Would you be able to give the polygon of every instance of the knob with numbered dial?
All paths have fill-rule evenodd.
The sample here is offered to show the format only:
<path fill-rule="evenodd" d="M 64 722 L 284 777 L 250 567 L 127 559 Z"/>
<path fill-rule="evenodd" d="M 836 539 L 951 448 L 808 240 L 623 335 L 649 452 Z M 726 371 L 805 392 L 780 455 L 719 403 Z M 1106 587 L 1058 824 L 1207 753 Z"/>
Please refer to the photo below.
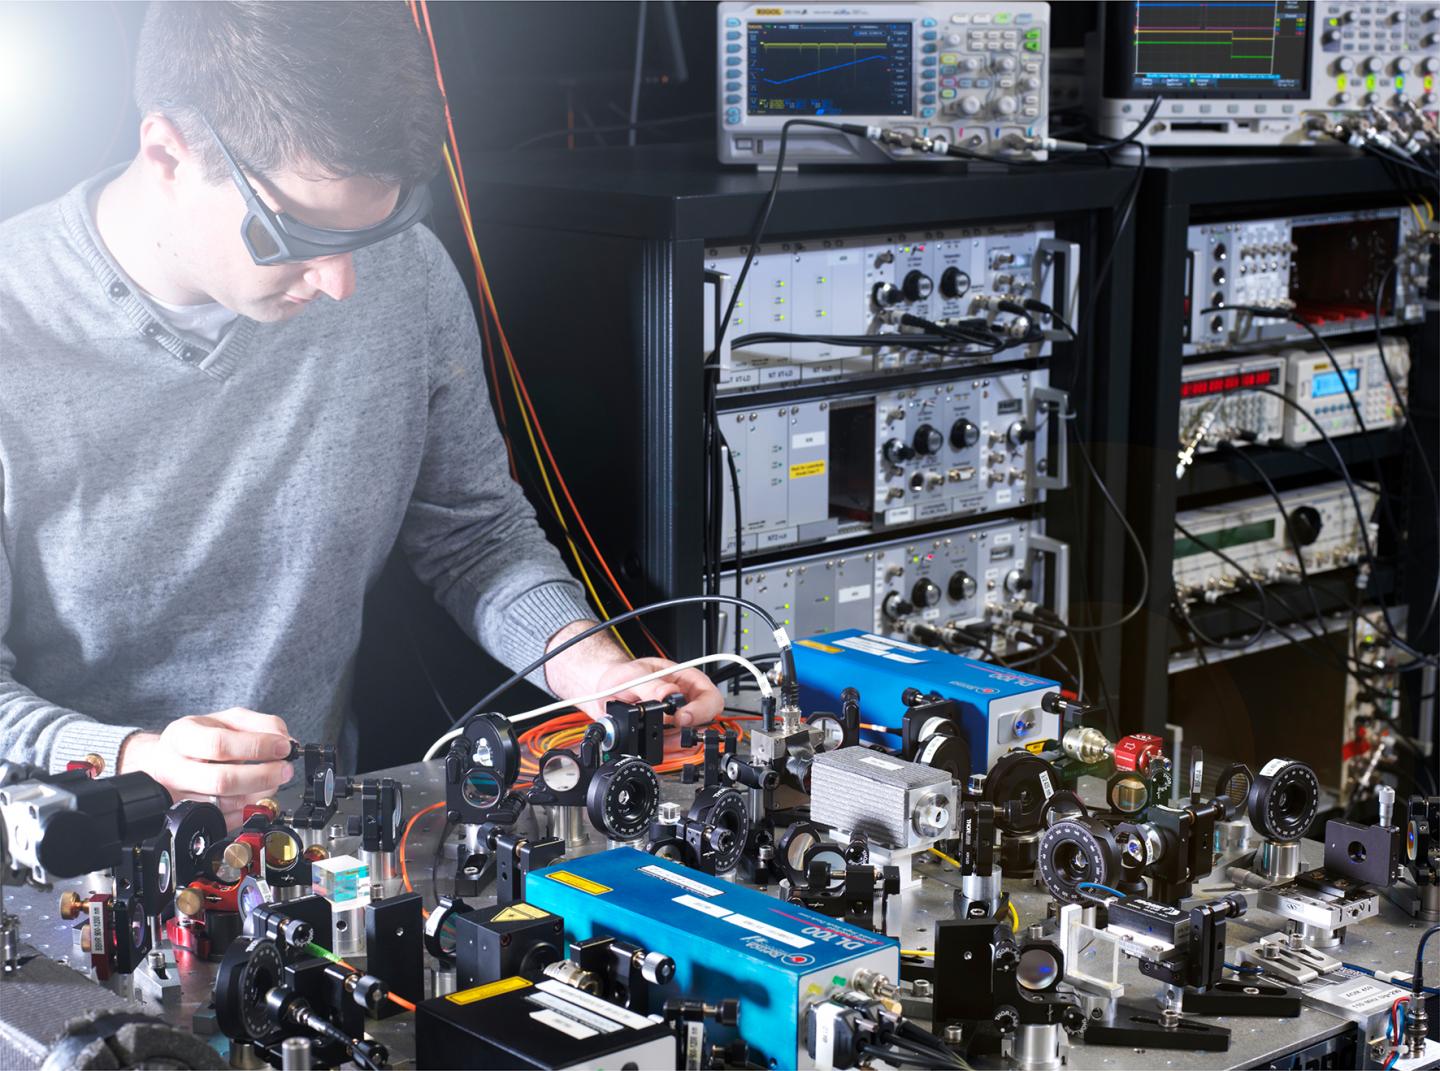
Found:
<path fill-rule="evenodd" d="M 929 276 L 918 270 L 913 270 L 906 275 L 902 285 L 902 290 L 906 299 L 910 301 L 922 301 L 928 299 L 933 291 L 933 281 Z"/>
<path fill-rule="evenodd" d="M 916 607 L 924 609 L 932 608 L 938 605 L 942 596 L 941 590 L 937 584 L 928 578 L 921 578 L 914 586 L 911 593 L 911 601 Z"/>
<path fill-rule="evenodd" d="M 950 433 L 950 443 L 954 449 L 964 449 L 974 447 L 980 439 L 980 429 L 976 424 L 966 418 L 960 418 L 953 423 Z"/>
<path fill-rule="evenodd" d="M 940 431 L 928 423 L 919 426 L 914 435 L 912 442 L 915 453 L 928 456 L 938 453 L 944 444 L 944 437 Z"/>
<path fill-rule="evenodd" d="M 978 590 L 978 585 L 974 577 L 962 570 L 953 574 L 950 578 L 947 585 L 947 592 L 950 598 L 955 601 L 961 601 L 972 598 Z"/>

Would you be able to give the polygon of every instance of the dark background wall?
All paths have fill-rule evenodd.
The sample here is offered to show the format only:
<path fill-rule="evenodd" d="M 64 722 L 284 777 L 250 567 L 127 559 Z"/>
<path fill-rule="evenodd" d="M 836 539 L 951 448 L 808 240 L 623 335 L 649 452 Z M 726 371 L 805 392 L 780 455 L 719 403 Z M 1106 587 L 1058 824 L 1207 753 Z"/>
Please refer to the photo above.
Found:
<path fill-rule="evenodd" d="M 435 3 L 430 9 L 459 140 L 465 151 L 521 151 L 529 146 L 572 149 L 624 144 L 632 91 L 642 10 L 645 26 L 636 142 L 710 139 L 713 129 L 715 11 L 709 2 L 511 2 Z M 130 98 L 130 72 L 145 5 L 137 2 L 0 2 L 0 219 L 53 199 L 84 178 L 133 156 L 139 117 Z M 365 634 L 358 660 L 354 705 L 361 727 L 360 768 L 376 768 L 418 755 L 427 742 L 504 675 L 501 667 L 476 649 L 429 597 L 402 560 L 394 558 L 367 605 Z M 1079 44 L 1097 5 L 1077 2 L 1054 5 L 1056 44 Z M 448 188 L 437 184 L 434 226 L 453 251 L 464 248 L 457 239 Z M 539 696 L 527 686 L 508 698 L 510 711 Z"/>

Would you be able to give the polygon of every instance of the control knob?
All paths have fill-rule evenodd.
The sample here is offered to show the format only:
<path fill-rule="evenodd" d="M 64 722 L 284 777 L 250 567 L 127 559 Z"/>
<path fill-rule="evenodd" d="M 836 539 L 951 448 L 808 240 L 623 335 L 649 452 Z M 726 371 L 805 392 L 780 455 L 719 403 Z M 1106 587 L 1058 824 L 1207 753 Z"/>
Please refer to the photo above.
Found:
<path fill-rule="evenodd" d="M 1399 74 L 1403 74 L 1409 71 L 1412 66 L 1412 62 L 1410 58 L 1406 56 L 1401 56 L 1396 59 L 1393 64 L 1394 71 Z"/>
<path fill-rule="evenodd" d="M 1041 84 L 1041 80 L 1037 77 L 1033 75 L 1029 75 L 1021 80 L 1021 85 L 1024 89 L 1031 90 L 1036 90 L 1040 88 Z"/>
<path fill-rule="evenodd" d="M 893 465 L 900 465 L 914 458 L 915 452 L 911 446 L 898 439 L 892 438 L 885 443 L 882 448 L 882 456 Z"/>
<path fill-rule="evenodd" d="M 980 429 L 976 424 L 962 417 L 954 422 L 950 431 L 950 443 L 954 449 L 963 449 L 973 447 L 978 443 L 980 436 Z"/>
<path fill-rule="evenodd" d="M 901 303 L 905 298 L 903 291 L 890 282 L 881 282 L 876 284 L 872 290 L 872 299 L 877 306 L 884 308 L 892 307 Z"/>
<path fill-rule="evenodd" d="M 1003 581 L 1004 590 L 1009 593 L 1018 595 L 1032 587 L 1034 583 L 1019 568 L 1009 570 Z"/>
<path fill-rule="evenodd" d="M 968 273 L 957 267 L 952 266 L 945 269 L 941 276 L 939 289 L 944 297 L 952 299 L 964 296 L 970 288 L 971 282 Z"/>
<path fill-rule="evenodd" d="M 1302 546 L 1309 546 L 1319 538 L 1323 525 L 1323 519 L 1319 511 L 1312 506 L 1302 506 L 1292 511 L 1289 518 L 1290 530 L 1296 543 Z"/>
<path fill-rule="evenodd" d="M 1383 69 L 1383 62 L 1378 56 L 1372 56 L 1366 59 L 1364 66 L 1365 71 L 1371 73 L 1380 73 Z"/>
<path fill-rule="evenodd" d="M 964 570 L 955 572 L 950 578 L 947 585 L 947 591 L 950 598 L 955 601 L 961 601 L 971 598 L 976 594 L 978 587 L 976 580 Z"/>
<path fill-rule="evenodd" d="M 959 104 L 959 109 L 962 114 L 970 116 L 976 115 L 981 109 L 981 102 L 976 96 L 965 96 L 960 99 Z"/>
<path fill-rule="evenodd" d="M 1425 59 L 1422 65 L 1422 70 L 1426 73 L 1433 73 L 1440 72 L 1440 58 L 1431 56 Z"/>
<path fill-rule="evenodd" d="M 999 57 L 995 60 L 993 65 L 996 70 L 1005 73 L 1014 72 L 1017 68 L 1016 60 L 1012 56 L 1004 55 Z"/>
<path fill-rule="evenodd" d="M 939 604 L 942 594 L 941 589 L 931 579 L 923 578 L 916 582 L 911 593 L 911 600 L 914 606 L 921 608 L 931 608 Z"/>
<path fill-rule="evenodd" d="M 941 432 L 930 424 L 921 424 L 913 436 L 913 449 L 915 453 L 922 455 L 933 455 L 939 452 L 944 444 L 944 438 Z"/>
<path fill-rule="evenodd" d="M 997 111 L 1002 115 L 1011 115 L 1015 113 L 1018 107 L 1015 97 L 1000 97 L 996 104 Z"/>
<path fill-rule="evenodd" d="M 1354 61 L 1352 57 L 1348 56 L 1342 56 L 1335 61 L 1333 67 L 1337 73 L 1348 73 L 1354 69 Z"/>
<path fill-rule="evenodd" d="M 1335 95 L 1334 102 L 1338 105 L 1347 105 L 1352 101 L 1353 97 L 1349 92 L 1343 92 Z"/>
<path fill-rule="evenodd" d="M 883 599 L 881 608 L 883 616 L 890 620 L 896 620 L 912 612 L 914 608 L 912 604 L 907 601 L 897 592 L 890 592 Z"/>
<path fill-rule="evenodd" d="M 913 270 L 906 275 L 902 285 L 903 295 L 910 301 L 923 301 L 929 298 L 933 290 L 933 281 L 929 276 L 918 270 Z"/>

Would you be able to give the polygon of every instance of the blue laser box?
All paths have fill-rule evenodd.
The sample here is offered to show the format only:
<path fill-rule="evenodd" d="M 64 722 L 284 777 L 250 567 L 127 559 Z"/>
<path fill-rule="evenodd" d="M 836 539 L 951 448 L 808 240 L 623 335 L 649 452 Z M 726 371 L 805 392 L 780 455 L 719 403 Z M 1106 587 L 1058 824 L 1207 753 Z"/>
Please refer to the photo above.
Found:
<path fill-rule="evenodd" d="M 957 701 L 962 709 L 962 730 L 970 745 L 972 773 L 986 773 L 1001 755 L 1033 740 L 1059 738 L 1060 716 L 1042 711 L 1039 701 L 1045 693 L 1061 689 L 1055 681 L 857 629 L 847 629 L 794 642 L 795 667 L 803 711 L 841 711 L 841 691 L 853 687 L 859 692 L 862 722 L 897 728 L 906 709 L 900 695 L 910 687 Z M 899 736 L 865 731 L 863 738 L 897 748 Z"/>
<path fill-rule="evenodd" d="M 895 940 L 631 848 L 623 847 L 563 861 L 527 876 L 526 901 L 564 918 L 567 941 L 609 935 L 675 959 L 675 980 L 659 992 L 661 999 L 680 994 L 713 1002 L 728 998 L 739 998 L 738 1033 L 774 1067 L 814 1067 L 804 1049 L 804 1011 L 809 1004 L 846 985 L 857 969 L 866 968 L 899 981 L 899 945 Z M 732 1035 L 719 1028 L 718 1041 Z"/>

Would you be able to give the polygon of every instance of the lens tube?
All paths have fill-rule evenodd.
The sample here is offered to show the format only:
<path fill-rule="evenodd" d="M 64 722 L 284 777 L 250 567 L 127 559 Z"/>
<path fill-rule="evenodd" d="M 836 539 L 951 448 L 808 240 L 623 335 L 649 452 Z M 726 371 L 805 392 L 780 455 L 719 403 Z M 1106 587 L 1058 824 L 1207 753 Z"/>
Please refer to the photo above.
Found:
<path fill-rule="evenodd" d="M 1301 840 L 1314 819 L 1318 810 L 1319 784 L 1313 770 L 1305 763 L 1284 759 L 1272 759 L 1256 775 L 1248 795 L 1248 812 L 1251 823 L 1262 837 L 1269 841 L 1288 842 Z"/>
<path fill-rule="evenodd" d="M 660 785 L 654 770 L 639 756 L 624 756 L 603 765 L 596 772 L 587 791 L 586 809 L 594 826 L 612 839 L 627 841 L 643 836 L 657 812 L 660 800 Z"/>
<path fill-rule="evenodd" d="M 1077 904 L 1093 902 L 1093 897 L 1085 895 L 1079 886 L 1085 883 L 1114 886 L 1121 871 L 1120 853 L 1115 838 L 1109 829 L 1096 819 L 1085 817 L 1061 819 L 1042 834 L 1039 847 L 1038 868 L 1043 884 L 1058 901 Z"/>

